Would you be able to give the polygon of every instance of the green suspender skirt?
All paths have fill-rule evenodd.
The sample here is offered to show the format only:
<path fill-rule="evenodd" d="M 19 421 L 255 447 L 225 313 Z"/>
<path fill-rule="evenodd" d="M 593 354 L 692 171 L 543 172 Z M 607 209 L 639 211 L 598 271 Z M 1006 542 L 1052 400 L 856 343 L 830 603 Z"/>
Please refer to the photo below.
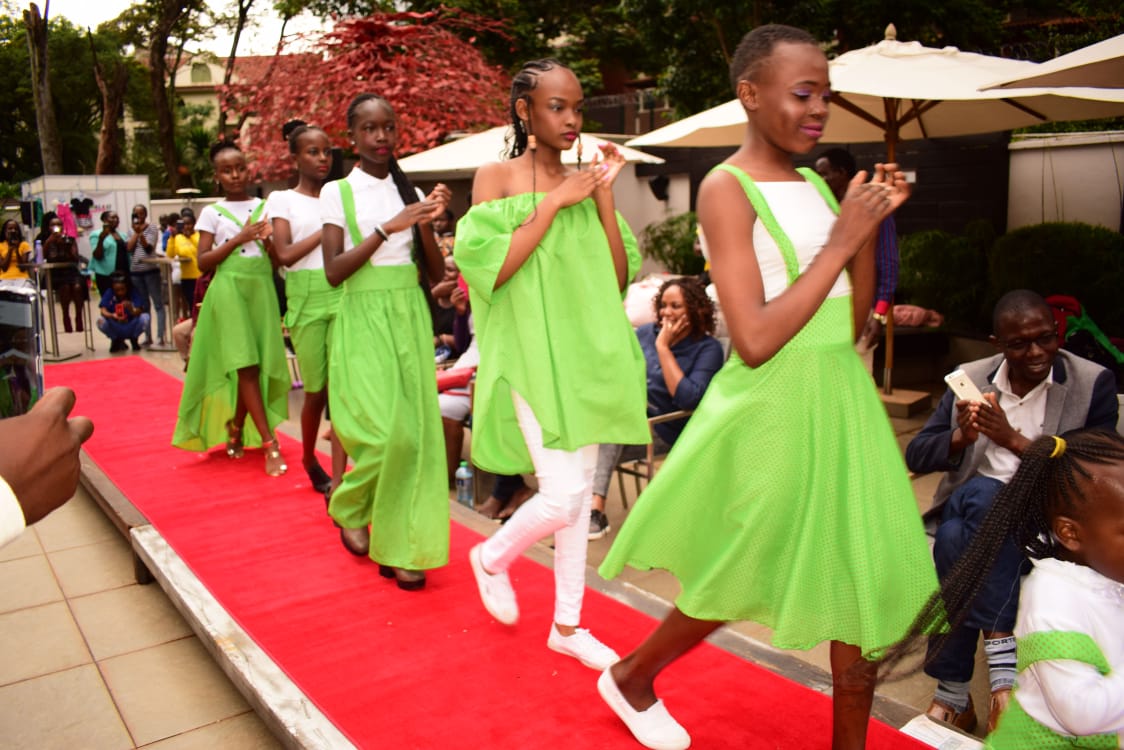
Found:
<path fill-rule="evenodd" d="M 827 639 L 859 646 L 866 655 L 875 656 L 903 635 L 938 583 L 905 464 L 876 389 L 854 349 L 851 297 L 827 298 L 812 318 L 772 359 L 757 368 L 749 367 L 734 353 L 717 375 L 662 468 L 630 514 L 599 572 L 611 578 L 626 566 L 669 569 L 683 586 L 675 605 L 690 617 L 715 621 L 751 620 L 772 627 L 774 646 L 806 650 Z M 790 285 L 799 271 L 792 244 L 772 219 L 766 203 L 744 173 L 738 174 L 759 215 L 785 255 Z"/>
<path fill-rule="evenodd" d="M 328 348 L 331 326 L 334 321 L 342 290 L 330 286 L 323 269 L 307 269 L 287 272 L 285 281 L 287 302 L 287 310 L 285 320 L 297 359 L 304 389 L 308 393 L 318 393 L 326 387 L 328 376 Z"/>
<path fill-rule="evenodd" d="M 359 528 L 371 524 L 370 558 L 383 565 L 418 570 L 435 568 L 447 564 L 449 543 L 449 499 L 445 467 L 444 441 L 438 403 L 430 316 L 414 264 L 375 267 L 367 263 L 346 280 L 332 332 L 329 399 L 334 430 L 354 464 L 332 496 L 329 512 L 343 528 Z"/>
<path fill-rule="evenodd" d="M 186 450 L 203 451 L 226 442 L 225 422 L 234 416 L 238 386 L 238 370 L 252 365 L 260 368 L 259 379 L 267 420 L 271 430 L 287 418 L 291 382 L 286 363 L 279 308 L 270 259 L 265 255 L 254 257 L 243 256 L 237 249 L 220 264 L 208 289 L 199 314 L 172 444 Z M 261 446 L 262 439 L 251 419 L 246 419 L 242 440 L 247 447 Z"/>

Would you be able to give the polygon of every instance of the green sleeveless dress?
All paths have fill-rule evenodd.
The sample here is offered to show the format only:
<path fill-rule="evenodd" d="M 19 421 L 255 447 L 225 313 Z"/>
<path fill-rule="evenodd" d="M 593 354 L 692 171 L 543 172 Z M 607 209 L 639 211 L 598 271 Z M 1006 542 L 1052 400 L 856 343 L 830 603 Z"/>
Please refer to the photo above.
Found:
<path fill-rule="evenodd" d="M 826 300 L 806 325 L 771 360 L 753 369 L 733 353 L 715 378 L 662 468 L 636 504 L 599 571 L 610 579 L 627 564 L 641 569 L 660 568 L 673 572 L 683 587 L 675 605 L 690 617 L 715 621 L 752 620 L 772 628 L 774 646 L 804 650 L 829 639 L 859 646 L 870 659 L 901 638 L 938 583 L 904 461 L 875 386 L 854 349 L 850 295 Z M 765 226 L 782 250 L 790 285 L 798 275 L 798 261 L 792 243 L 777 224 L 755 184 L 741 171 L 720 165 L 737 176 Z M 834 209 L 834 198 L 814 173 L 804 172 Z"/>
<path fill-rule="evenodd" d="M 1115 733 L 1080 736 L 1061 735 L 1032 718 L 1020 704 L 1016 686 L 1007 708 L 1002 715 L 996 728 L 986 739 L 985 746 L 988 750 L 1025 750 L 1030 747 L 1036 750 L 1116 750 L 1120 747 L 1119 736 Z M 1111 669 L 1102 651 L 1088 634 L 1079 632 L 1052 631 L 1031 633 L 1017 640 L 1017 669 L 1020 673 L 1038 661 L 1059 660 L 1078 661 L 1092 665 L 1103 675 L 1109 674 Z"/>
<path fill-rule="evenodd" d="M 256 257 L 242 255 L 237 247 L 218 267 L 208 288 L 199 314 L 172 442 L 173 446 L 194 451 L 205 451 L 227 441 L 226 422 L 235 415 L 239 368 L 259 366 L 259 383 L 269 426 L 271 431 L 288 417 L 288 396 L 291 386 L 281 328 L 281 319 L 270 259 L 265 253 Z M 261 447 L 262 438 L 251 419 L 246 418 L 241 441 L 248 447 Z M 257 221 L 262 203 L 249 220 Z"/>
<path fill-rule="evenodd" d="M 374 266 L 367 262 L 342 284 L 342 292 L 331 331 L 329 366 L 329 400 L 334 431 L 354 464 L 332 495 L 329 512 L 344 529 L 371 526 L 369 557 L 382 565 L 414 570 L 433 569 L 447 564 L 449 551 L 449 495 L 446 475 L 444 443 L 437 393 L 431 318 L 415 264 Z M 343 179 L 341 196 L 353 246 L 364 240 L 354 219 L 354 199 Z"/>
<path fill-rule="evenodd" d="M 480 357 L 474 393 L 472 455 L 474 464 L 497 474 L 529 473 L 534 469 L 516 418 L 511 394 L 514 389 L 529 403 L 541 428 L 546 448 L 572 451 L 583 446 L 602 443 L 645 444 L 651 440 L 646 417 L 646 371 L 642 351 L 625 313 L 609 246 L 593 199 L 587 199 L 559 211 L 536 249 L 514 275 L 498 289 L 494 289 L 496 277 L 508 253 L 513 232 L 529 218 L 543 194 L 524 193 L 475 205 L 458 223 L 453 257 L 468 284 Z M 641 259 L 632 231 L 618 213 L 617 220 L 628 258 L 628 280 L 638 272 Z"/>

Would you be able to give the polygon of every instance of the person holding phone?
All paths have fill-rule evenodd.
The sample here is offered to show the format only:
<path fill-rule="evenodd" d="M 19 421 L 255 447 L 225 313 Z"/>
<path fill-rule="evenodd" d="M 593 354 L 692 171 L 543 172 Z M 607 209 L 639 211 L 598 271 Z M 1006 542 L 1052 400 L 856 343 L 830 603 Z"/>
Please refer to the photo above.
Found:
<path fill-rule="evenodd" d="M 198 264 L 198 252 L 200 235 L 195 226 L 195 215 L 184 215 L 175 222 L 176 232 L 170 236 L 167 246 L 167 257 L 177 259 L 180 263 L 180 285 L 184 303 L 185 317 L 191 317 L 193 313 L 191 309 L 196 283 L 201 274 Z"/>
<path fill-rule="evenodd" d="M 998 493 L 1018 470 L 1021 455 L 1036 437 L 1082 428 L 1115 429 L 1118 413 L 1115 378 L 1109 370 L 1059 348 L 1057 328 L 1051 308 L 1039 294 L 1028 290 L 1015 290 L 1004 295 L 994 307 L 991 341 L 998 354 L 959 366 L 967 378 L 981 393 L 986 403 L 956 396 L 952 383 L 921 432 L 907 446 L 905 460 L 912 472 L 946 472 L 936 491 L 931 512 L 941 513 L 933 546 L 938 575 L 945 580 L 971 543 Z M 1016 649 L 1013 631 L 1019 600 L 1020 578 L 1028 563 L 1013 539 L 1006 540 L 963 624 L 953 630 L 946 646 L 926 663 L 925 672 L 939 681 L 927 714 L 970 732 L 978 722 L 969 691 L 979 636 L 982 631 L 989 669 L 991 696 L 986 724 L 990 733 L 1007 703 L 1016 675 Z"/>
<path fill-rule="evenodd" d="M 126 340 L 130 341 L 133 351 L 140 351 L 139 337 L 149 322 L 149 315 L 144 306 L 144 302 L 138 291 L 130 286 L 128 274 L 116 273 L 111 278 L 111 288 L 102 296 L 99 307 L 98 329 L 111 340 L 110 353 L 123 351 L 127 348 Z"/>
<path fill-rule="evenodd" d="M 78 268 L 79 254 L 75 238 L 64 233 L 62 221 L 57 215 L 50 213 L 44 216 L 44 226 L 45 232 L 40 235 L 43 239 L 44 261 L 62 266 L 49 270 L 52 287 L 61 304 L 64 329 L 68 334 L 76 327 L 79 332 L 84 330 L 82 305 L 86 299 L 86 282 Z M 70 312 L 72 304 L 74 311 L 74 325 L 72 322 Z"/>
<path fill-rule="evenodd" d="M 27 242 L 23 239 L 19 222 L 14 219 L 9 219 L 3 223 L 3 227 L 0 231 L 0 272 L 0 279 L 25 279 L 29 277 L 25 266 L 31 261 L 31 250 Z"/>
<path fill-rule="evenodd" d="M 92 249 L 92 255 L 89 265 L 89 270 L 94 275 L 96 287 L 99 295 L 103 295 L 112 288 L 111 276 L 115 271 L 128 272 L 127 242 L 118 231 L 120 221 L 117 212 L 110 210 L 101 213 L 102 228 L 91 233 L 89 238 Z"/>
<path fill-rule="evenodd" d="M 162 278 L 159 266 L 149 261 L 155 258 L 160 236 L 158 228 L 149 224 L 147 207 L 139 204 L 133 207 L 131 218 L 132 233 L 125 244 L 130 261 L 129 270 L 133 286 L 150 305 L 150 309 L 156 311 L 158 345 L 165 346 L 165 313 Z M 154 342 L 150 322 L 145 330 L 147 346 Z"/>

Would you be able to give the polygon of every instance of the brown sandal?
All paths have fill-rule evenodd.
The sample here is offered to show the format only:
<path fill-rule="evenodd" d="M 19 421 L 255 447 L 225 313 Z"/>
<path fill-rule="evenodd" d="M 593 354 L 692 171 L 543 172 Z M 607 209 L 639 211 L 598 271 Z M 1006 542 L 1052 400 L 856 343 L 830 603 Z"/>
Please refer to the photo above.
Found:
<path fill-rule="evenodd" d="M 288 470 L 280 450 L 279 442 L 275 437 L 272 441 L 263 445 L 265 449 L 265 471 L 270 476 L 277 477 L 282 475 Z"/>
<path fill-rule="evenodd" d="M 226 453 L 229 458 L 240 458 L 244 456 L 244 451 L 242 441 L 242 429 L 234 426 L 233 420 L 228 420 L 225 425 L 228 436 L 226 443 Z"/>

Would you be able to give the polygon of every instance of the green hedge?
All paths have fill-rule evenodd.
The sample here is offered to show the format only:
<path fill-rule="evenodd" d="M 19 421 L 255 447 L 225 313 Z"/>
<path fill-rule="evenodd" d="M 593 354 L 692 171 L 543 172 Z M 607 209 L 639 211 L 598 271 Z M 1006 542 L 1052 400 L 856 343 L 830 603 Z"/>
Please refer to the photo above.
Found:
<path fill-rule="evenodd" d="M 649 226 L 642 231 L 641 244 L 645 254 L 663 264 L 669 272 L 678 275 L 696 275 L 703 271 L 705 259 L 694 251 L 696 217 L 693 212 L 687 212 Z"/>
<path fill-rule="evenodd" d="M 901 264 L 897 300 L 937 310 L 946 316 L 947 327 L 983 336 L 991 332 L 991 309 L 1002 294 L 1017 288 L 1033 289 L 1043 295 L 1068 294 L 1080 300 L 1093 320 L 1109 335 L 1124 335 L 1124 235 L 1102 227 L 1079 223 L 1047 223 L 1020 228 L 996 239 L 987 222 L 974 222 L 960 235 L 939 231 L 924 231 L 905 236 L 900 241 Z"/>

